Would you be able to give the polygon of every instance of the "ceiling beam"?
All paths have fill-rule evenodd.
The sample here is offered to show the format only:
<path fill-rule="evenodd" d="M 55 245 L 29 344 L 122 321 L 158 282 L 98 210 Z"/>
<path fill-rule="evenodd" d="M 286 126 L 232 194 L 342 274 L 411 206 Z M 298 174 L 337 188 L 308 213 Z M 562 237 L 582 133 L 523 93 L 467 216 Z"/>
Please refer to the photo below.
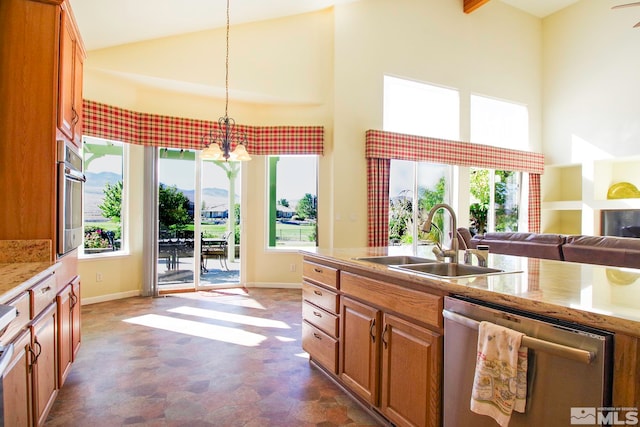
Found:
<path fill-rule="evenodd" d="M 468 14 L 472 12 L 480 7 L 489 1 L 490 0 L 464 0 L 464 3 L 463 7 L 464 13 Z"/>

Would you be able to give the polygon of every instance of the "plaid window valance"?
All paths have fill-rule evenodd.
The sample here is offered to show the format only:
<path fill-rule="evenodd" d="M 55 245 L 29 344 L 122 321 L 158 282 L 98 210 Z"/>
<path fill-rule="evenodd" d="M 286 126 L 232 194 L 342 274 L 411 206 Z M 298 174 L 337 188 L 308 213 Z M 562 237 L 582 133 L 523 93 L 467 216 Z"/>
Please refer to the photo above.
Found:
<path fill-rule="evenodd" d="M 544 170 L 544 156 L 538 153 L 502 148 L 472 143 L 375 130 L 367 130 L 366 135 L 366 157 L 370 158 L 418 161 L 502 170 L 519 171 L 537 174 L 542 174 Z"/>
<path fill-rule="evenodd" d="M 120 141 L 133 144 L 198 150 L 203 148 L 202 137 L 211 130 L 218 128 L 218 122 L 178 117 L 166 116 L 132 111 L 84 99 L 83 105 L 84 135 Z M 324 126 L 252 126 L 237 124 L 237 130 L 246 133 L 248 142 L 247 149 L 253 155 L 323 154 Z"/>

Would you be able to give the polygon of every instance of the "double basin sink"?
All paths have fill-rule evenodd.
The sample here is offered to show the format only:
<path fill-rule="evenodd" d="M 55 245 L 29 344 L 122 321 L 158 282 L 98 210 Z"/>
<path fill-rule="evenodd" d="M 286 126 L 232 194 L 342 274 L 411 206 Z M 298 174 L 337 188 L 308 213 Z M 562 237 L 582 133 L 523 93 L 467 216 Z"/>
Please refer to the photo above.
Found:
<path fill-rule="evenodd" d="M 384 265 L 397 270 L 407 272 L 428 276 L 447 279 L 464 278 L 500 274 L 506 272 L 503 270 L 473 265 L 443 262 L 437 261 L 431 259 L 413 256 L 401 255 L 396 256 L 392 255 L 388 256 L 384 256 L 364 257 L 354 258 L 355 260 L 369 262 Z"/>

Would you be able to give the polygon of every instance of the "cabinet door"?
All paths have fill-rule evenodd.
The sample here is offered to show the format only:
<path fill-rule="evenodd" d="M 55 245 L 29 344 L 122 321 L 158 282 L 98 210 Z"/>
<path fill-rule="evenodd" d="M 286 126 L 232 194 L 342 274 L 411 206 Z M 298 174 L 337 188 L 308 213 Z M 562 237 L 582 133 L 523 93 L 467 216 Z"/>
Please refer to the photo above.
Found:
<path fill-rule="evenodd" d="M 75 361 L 80 346 L 81 338 L 81 315 L 80 292 L 80 279 L 77 277 L 73 283 L 70 296 L 71 299 L 72 323 L 71 327 L 72 361 Z"/>
<path fill-rule="evenodd" d="M 58 322 L 57 338 L 58 360 L 58 382 L 61 387 L 68 374 L 72 361 L 72 301 L 71 297 L 72 289 L 72 285 L 68 284 L 56 297 Z"/>
<path fill-rule="evenodd" d="M 422 327 L 417 326 L 394 316 L 385 314 L 382 338 L 381 409 L 383 414 L 398 426 L 440 426 L 440 407 L 441 379 L 440 375 L 442 336 Z"/>
<path fill-rule="evenodd" d="M 35 354 L 35 361 L 32 366 L 33 383 L 34 393 L 34 419 L 37 425 L 43 425 L 50 408 L 53 403 L 57 393 L 57 374 L 56 351 L 56 303 L 49 306 L 33 323 L 31 327 L 32 336 L 33 340 L 32 347 Z"/>
<path fill-rule="evenodd" d="M 64 9 L 61 14 L 60 39 L 59 73 L 58 90 L 58 127 L 69 139 L 73 139 L 73 124 L 75 120 L 73 104 L 74 76 L 75 34 L 72 23 Z"/>
<path fill-rule="evenodd" d="M 341 378 L 346 386 L 372 404 L 377 404 L 378 394 L 378 363 L 379 353 L 378 349 L 379 335 L 380 314 L 378 310 L 345 297 L 342 297 L 340 344 L 339 348 L 340 360 L 339 366 Z"/>
<path fill-rule="evenodd" d="M 72 115 L 73 135 L 72 140 L 76 146 L 80 148 L 82 144 L 83 112 L 82 90 L 83 80 L 83 64 L 84 56 L 79 43 L 75 42 L 74 56 L 73 79 L 73 96 Z"/>
<path fill-rule="evenodd" d="M 14 355 L 3 376 L 3 390 L 4 422 L 4 427 L 22 427 L 32 425 L 31 421 L 32 417 L 32 409 L 31 358 L 31 334 L 29 330 L 25 330 L 22 334 L 18 335 L 13 342 L 14 346 Z"/>

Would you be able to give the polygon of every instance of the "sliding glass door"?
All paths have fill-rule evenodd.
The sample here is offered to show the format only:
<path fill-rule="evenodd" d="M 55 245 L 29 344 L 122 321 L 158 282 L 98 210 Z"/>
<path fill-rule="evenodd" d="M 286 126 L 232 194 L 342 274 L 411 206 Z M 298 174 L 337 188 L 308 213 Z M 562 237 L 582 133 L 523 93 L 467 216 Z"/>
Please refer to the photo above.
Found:
<path fill-rule="evenodd" d="M 158 163 L 158 202 L 157 277 L 158 288 L 161 292 L 195 290 L 203 287 L 236 285 L 240 283 L 240 258 L 235 256 L 235 232 L 239 232 L 236 219 L 240 201 L 239 195 L 232 191 L 240 170 L 240 164 L 208 161 L 201 161 L 195 151 L 160 148 Z"/>

